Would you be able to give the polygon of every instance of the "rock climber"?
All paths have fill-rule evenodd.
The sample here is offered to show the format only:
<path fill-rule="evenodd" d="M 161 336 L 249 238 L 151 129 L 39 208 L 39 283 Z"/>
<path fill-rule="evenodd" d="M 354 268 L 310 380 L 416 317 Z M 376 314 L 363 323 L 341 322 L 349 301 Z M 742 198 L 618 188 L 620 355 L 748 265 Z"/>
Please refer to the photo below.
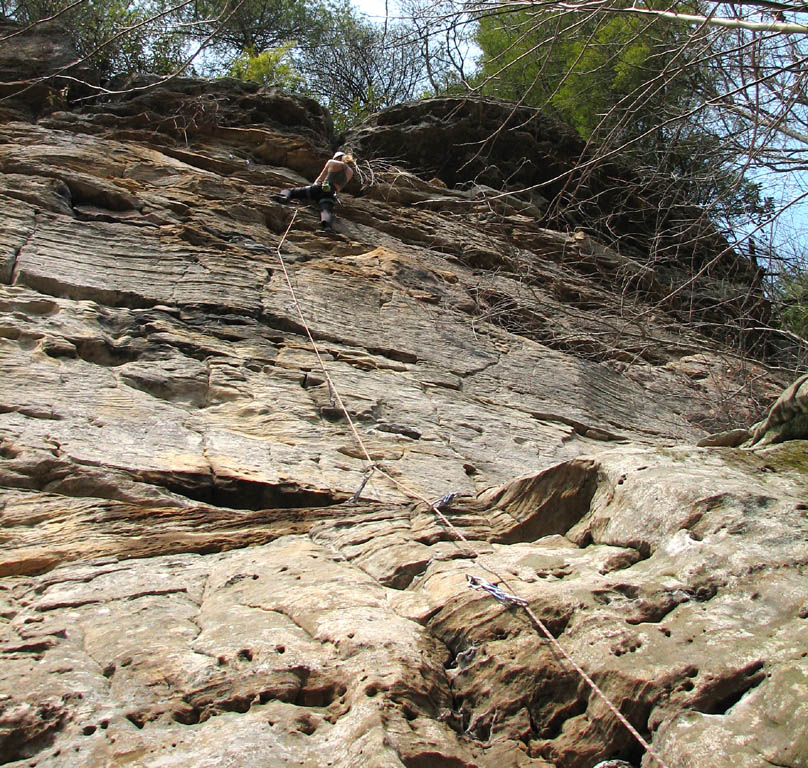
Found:
<path fill-rule="evenodd" d="M 320 210 L 320 227 L 325 230 L 333 230 L 333 209 L 337 199 L 337 195 L 348 183 L 352 177 L 354 172 L 352 167 L 355 163 L 353 156 L 338 150 L 326 163 L 313 184 L 309 186 L 283 190 L 277 198 L 282 202 L 287 203 L 293 199 L 304 199 L 317 202 Z"/>

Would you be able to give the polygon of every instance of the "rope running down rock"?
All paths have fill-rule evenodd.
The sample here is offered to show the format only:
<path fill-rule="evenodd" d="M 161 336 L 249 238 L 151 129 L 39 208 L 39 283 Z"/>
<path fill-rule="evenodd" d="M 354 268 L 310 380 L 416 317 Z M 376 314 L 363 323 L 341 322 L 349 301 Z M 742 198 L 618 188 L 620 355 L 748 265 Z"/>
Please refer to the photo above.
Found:
<path fill-rule="evenodd" d="M 283 259 L 281 249 L 298 215 L 295 211 L 277 247 L 276 252 L 299 319 L 305 331 L 330 390 L 343 413 L 354 437 L 367 462 L 363 483 L 354 496 L 356 500 L 373 472 L 377 471 L 410 497 L 424 503 L 446 527 L 467 549 L 479 566 L 495 576 L 497 580 L 508 588 L 509 594 L 481 579 L 468 576 L 468 587 L 475 589 L 483 589 L 501 602 L 521 607 L 535 627 L 586 683 L 645 750 L 663 768 L 670 768 L 639 732 L 617 708 L 595 682 L 567 652 L 531 608 L 527 600 L 518 596 L 508 580 L 491 567 L 460 530 L 455 527 L 439 508 L 449 494 L 436 502 L 430 501 L 421 494 L 390 475 L 377 463 L 372 460 L 328 372 L 303 314 Z"/>

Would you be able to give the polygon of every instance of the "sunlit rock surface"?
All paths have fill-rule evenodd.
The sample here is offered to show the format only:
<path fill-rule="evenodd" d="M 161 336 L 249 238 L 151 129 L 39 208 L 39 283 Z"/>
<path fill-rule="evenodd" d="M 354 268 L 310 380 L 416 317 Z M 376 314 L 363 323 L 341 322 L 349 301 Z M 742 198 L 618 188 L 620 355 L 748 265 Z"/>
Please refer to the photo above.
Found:
<path fill-rule="evenodd" d="M 316 104 L 239 84 L 178 80 L 159 88 L 25 121 L 23 108 L 7 108 L 0 134 L 0 764 L 23 766 L 307 766 L 588 768 L 611 757 L 651 768 L 655 762 L 520 610 L 468 586 L 467 575 L 486 579 L 519 596 L 672 768 L 808 766 L 807 443 L 798 439 L 752 450 L 693 447 L 710 432 L 754 423 L 787 383 L 682 321 L 681 307 L 664 304 L 672 266 L 659 270 L 633 245 L 626 254 L 583 232 L 541 228 L 541 200 L 492 201 L 486 191 L 373 163 L 394 153 L 372 126 L 352 141 L 368 148 L 356 183 L 341 197 L 336 234 L 322 236 L 313 209 L 285 207 L 271 199 L 281 188 L 310 181 L 335 147 L 330 118 Z M 716 273 L 692 288 L 707 303 L 732 277 Z M 332 391 L 303 326 L 305 321 L 336 391 Z M 425 503 L 447 495 L 440 520 Z"/>

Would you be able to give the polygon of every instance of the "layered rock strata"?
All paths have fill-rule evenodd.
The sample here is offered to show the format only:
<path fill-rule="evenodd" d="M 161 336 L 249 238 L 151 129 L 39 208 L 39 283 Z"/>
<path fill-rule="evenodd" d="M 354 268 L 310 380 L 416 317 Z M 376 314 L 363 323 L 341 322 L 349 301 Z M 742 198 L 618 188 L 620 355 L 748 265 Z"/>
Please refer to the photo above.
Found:
<path fill-rule="evenodd" d="M 807 765 L 806 443 L 795 440 L 752 450 L 691 447 L 709 432 L 758 419 L 786 382 L 760 364 L 738 356 L 660 307 L 666 281 L 642 255 L 608 247 L 589 234 L 542 228 L 527 202 L 500 202 L 363 157 L 359 183 L 341 197 L 336 235 L 320 236 L 314 211 L 284 207 L 272 199 L 280 188 L 309 181 L 333 148 L 330 119 L 316 104 L 242 85 L 179 81 L 24 123 L 17 108 L 0 127 L 0 674 L 0 763 L 12 766 L 217 765 L 469 767 L 499 765 L 584 768 L 611 757 L 652 768 L 653 760 L 520 609 L 469 587 L 467 576 L 494 582 L 520 597 L 671 767 Z M 709 297 L 716 283 L 708 276 L 696 287 Z M 442 519 L 419 499 L 440 499 Z"/>

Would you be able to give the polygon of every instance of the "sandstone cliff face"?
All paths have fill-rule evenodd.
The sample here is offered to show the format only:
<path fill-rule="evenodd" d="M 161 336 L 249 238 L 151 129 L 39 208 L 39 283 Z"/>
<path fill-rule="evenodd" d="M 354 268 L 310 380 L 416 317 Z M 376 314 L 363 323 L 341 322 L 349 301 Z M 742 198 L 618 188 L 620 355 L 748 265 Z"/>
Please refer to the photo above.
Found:
<path fill-rule="evenodd" d="M 676 306 L 658 306 L 670 285 L 634 248 L 628 256 L 588 235 L 538 227 L 540 200 L 492 200 L 478 187 L 451 188 L 369 160 L 394 155 L 382 129 L 347 139 L 378 154 L 361 157 L 363 182 L 342 196 L 336 235 L 320 236 L 312 209 L 290 209 L 271 199 L 280 188 L 309 182 L 333 148 L 330 118 L 315 104 L 233 83 L 176 82 L 76 109 L 0 124 L 0 637 L 0 763 L 15 766 L 347 766 L 587 768 L 611 756 L 651 768 L 655 761 L 520 609 L 470 587 L 466 576 L 486 579 L 519 596 L 670 767 L 808 765 L 808 617 L 805 441 L 750 450 L 692 447 L 710 431 L 754 421 L 785 383 L 676 320 Z M 693 288 L 706 304 L 728 277 L 712 274 Z M 324 361 L 333 391 L 305 332 L 298 307 Z M 424 503 L 453 493 L 437 511 Z"/>

